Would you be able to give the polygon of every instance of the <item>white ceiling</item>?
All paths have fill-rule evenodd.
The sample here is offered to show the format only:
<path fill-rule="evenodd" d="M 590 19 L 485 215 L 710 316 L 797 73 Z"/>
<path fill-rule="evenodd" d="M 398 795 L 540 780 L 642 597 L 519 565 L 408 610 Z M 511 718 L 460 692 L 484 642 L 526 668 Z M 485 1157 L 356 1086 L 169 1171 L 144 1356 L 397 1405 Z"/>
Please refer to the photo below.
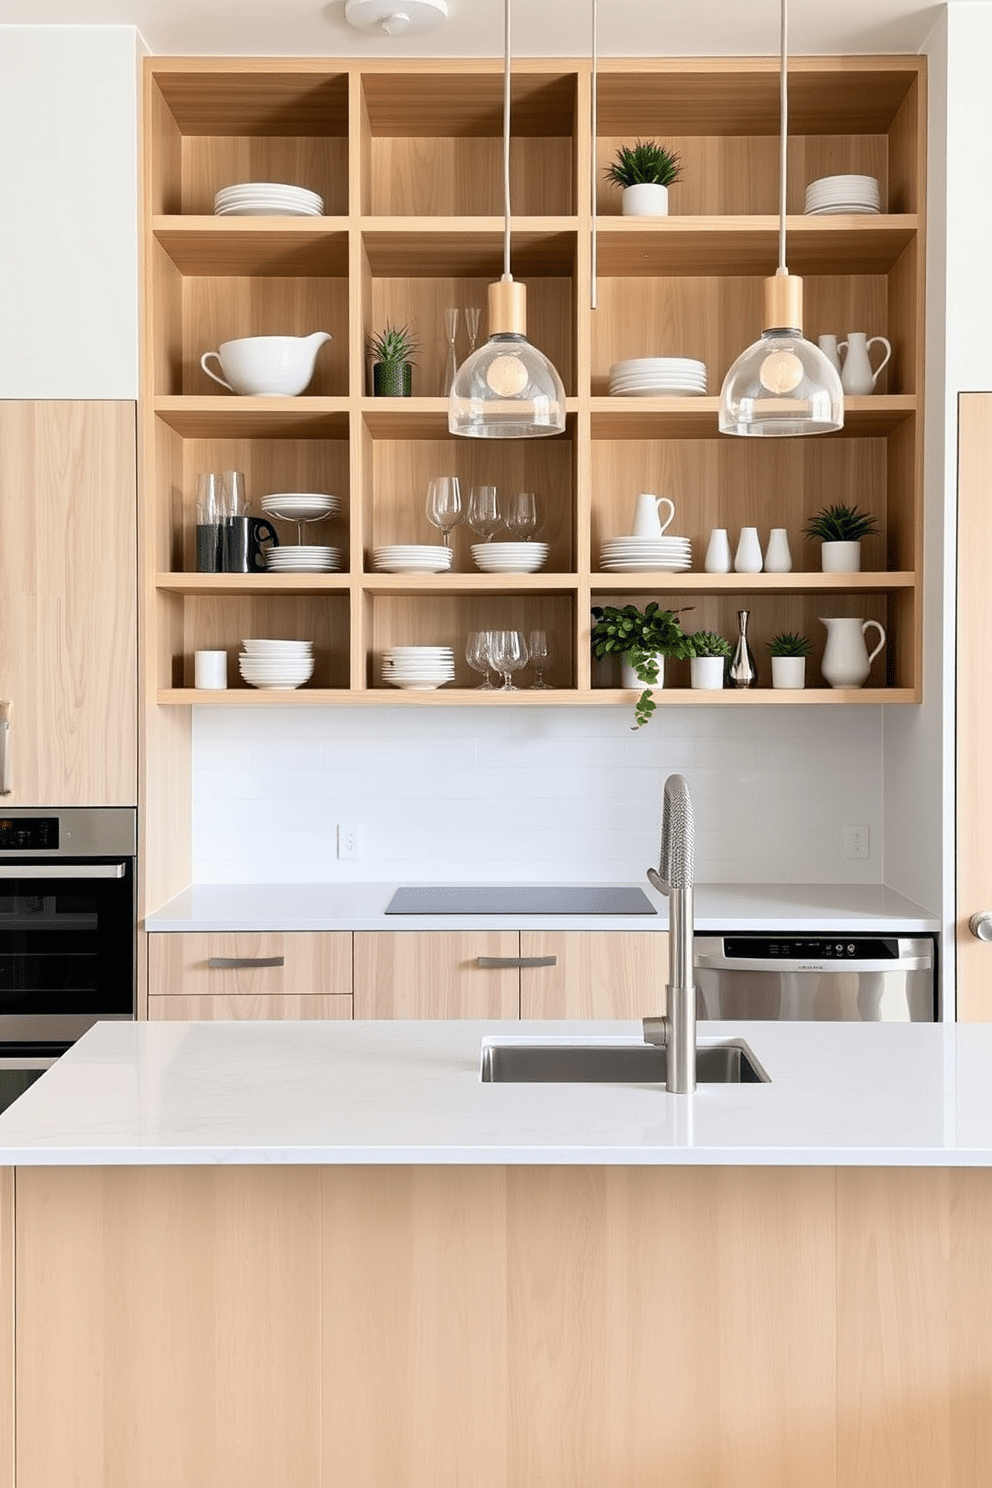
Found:
<path fill-rule="evenodd" d="M 0 0 L 0 24 L 134 25 L 152 54 L 417 57 L 502 56 L 503 0 L 448 0 L 449 17 L 438 29 L 423 35 L 391 38 L 355 29 L 344 19 L 345 0 Z M 599 51 L 605 56 L 775 55 L 778 51 L 779 5 L 773 0 L 598 0 Z M 918 52 L 944 6 L 912 0 L 792 0 L 789 21 L 791 54 Z M 564 57 L 589 55 L 591 0 L 516 0 L 512 16 L 514 55 Z"/>

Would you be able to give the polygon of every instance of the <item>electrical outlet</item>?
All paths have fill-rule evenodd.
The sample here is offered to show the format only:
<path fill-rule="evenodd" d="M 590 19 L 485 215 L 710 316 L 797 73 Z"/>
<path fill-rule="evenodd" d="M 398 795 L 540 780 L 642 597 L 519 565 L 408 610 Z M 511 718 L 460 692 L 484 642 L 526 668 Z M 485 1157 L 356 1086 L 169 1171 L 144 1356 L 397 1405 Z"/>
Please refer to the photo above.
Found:
<path fill-rule="evenodd" d="M 844 829 L 844 858 L 849 859 L 868 859 L 870 855 L 870 829 L 868 825 L 857 825 L 847 824 Z"/>
<path fill-rule="evenodd" d="M 339 860 L 358 859 L 364 857 L 364 828 L 360 826 L 349 826 L 339 824 L 337 828 L 337 856 Z"/>

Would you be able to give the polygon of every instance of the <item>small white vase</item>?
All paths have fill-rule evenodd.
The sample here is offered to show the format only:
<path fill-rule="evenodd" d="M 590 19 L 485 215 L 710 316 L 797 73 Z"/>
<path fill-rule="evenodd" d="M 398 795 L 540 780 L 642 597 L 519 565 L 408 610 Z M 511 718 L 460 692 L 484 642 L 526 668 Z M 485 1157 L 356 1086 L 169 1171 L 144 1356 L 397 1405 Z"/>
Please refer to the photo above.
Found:
<path fill-rule="evenodd" d="M 668 187 L 655 183 L 637 183 L 623 189 L 621 201 L 622 215 L 639 216 L 668 216 Z"/>
<path fill-rule="evenodd" d="M 805 670 L 806 658 L 802 656 L 773 656 L 771 658 L 772 688 L 796 690 L 805 688 Z"/>
<path fill-rule="evenodd" d="M 621 685 L 625 688 L 643 691 L 646 685 L 641 681 L 632 665 L 624 658 L 621 662 Z M 663 654 L 657 654 L 655 658 L 658 666 L 658 681 L 654 686 L 656 690 L 664 687 L 664 666 L 665 658 Z"/>
<path fill-rule="evenodd" d="M 704 570 L 709 573 L 727 573 L 731 571 L 732 561 L 728 534 L 725 528 L 715 528 L 711 532 L 704 563 Z"/>
<path fill-rule="evenodd" d="M 690 673 L 691 687 L 695 689 L 712 690 L 723 690 L 725 658 L 721 656 L 702 656 L 690 658 Z"/>
<path fill-rule="evenodd" d="M 743 527 L 740 533 L 734 561 L 734 568 L 736 572 L 747 573 L 757 573 L 762 570 L 763 562 L 757 527 Z"/>
<path fill-rule="evenodd" d="M 860 541 L 824 541 L 821 545 L 821 564 L 823 572 L 840 573 L 850 573 L 859 572 L 861 568 L 861 548 Z"/>
<path fill-rule="evenodd" d="M 775 573 L 786 573 L 792 570 L 792 559 L 787 530 L 783 528 L 772 528 L 770 534 L 764 558 L 764 571 Z"/>

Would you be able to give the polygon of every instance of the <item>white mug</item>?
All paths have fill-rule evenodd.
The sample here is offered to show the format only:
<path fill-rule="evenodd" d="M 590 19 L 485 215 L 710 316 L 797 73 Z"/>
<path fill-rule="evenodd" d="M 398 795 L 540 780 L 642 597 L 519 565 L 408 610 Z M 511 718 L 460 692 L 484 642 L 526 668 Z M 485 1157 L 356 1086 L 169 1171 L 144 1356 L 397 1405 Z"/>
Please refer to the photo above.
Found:
<path fill-rule="evenodd" d="M 631 531 L 632 536 L 649 539 L 661 537 L 673 519 L 675 510 L 674 504 L 669 498 L 648 493 L 641 493 L 636 498 L 634 519 Z M 667 508 L 667 515 L 663 522 L 659 510 L 662 504 Z"/>
<path fill-rule="evenodd" d="M 197 650 L 194 657 L 194 681 L 196 689 L 209 690 L 222 690 L 227 688 L 227 652 L 222 650 Z"/>

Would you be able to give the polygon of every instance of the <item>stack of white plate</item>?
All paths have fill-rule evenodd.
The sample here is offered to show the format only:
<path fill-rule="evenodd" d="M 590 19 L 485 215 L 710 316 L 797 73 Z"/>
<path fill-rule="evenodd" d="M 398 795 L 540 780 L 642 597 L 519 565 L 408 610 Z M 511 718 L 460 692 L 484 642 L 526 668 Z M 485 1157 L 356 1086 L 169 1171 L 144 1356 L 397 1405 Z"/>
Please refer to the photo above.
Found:
<path fill-rule="evenodd" d="M 526 541 L 473 544 L 471 550 L 476 565 L 482 572 L 497 573 L 521 573 L 534 572 L 541 568 L 547 559 L 548 545 L 544 543 Z"/>
<path fill-rule="evenodd" d="M 623 536 L 602 543 L 600 559 L 602 570 L 614 572 L 684 572 L 691 568 L 691 539 L 680 537 L 641 538 L 632 536 Z"/>
<path fill-rule="evenodd" d="M 296 688 L 310 679 L 314 668 L 313 645 L 312 641 L 269 639 L 243 639 L 244 650 L 239 654 L 241 677 L 250 685 L 260 689 L 287 690 Z"/>
<path fill-rule="evenodd" d="M 663 396 L 706 395 L 707 365 L 697 359 L 674 357 L 645 357 L 625 360 L 612 365 L 609 374 L 609 393 L 618 396 Z"/>
<path fill-rule="evenodd" d="M 297 572 L 328 572 L 339 571 L 341 564 L 341 551 L 334 547 L 317 545 L 282 545 L 266 548 L 266 566 L 268 571 L 280 573 Z"/>
<path fill-rule="evenodd" d="M 340 500 L 336 496 L 320 493 L 271 493 L 261 499 L 261 508 L 268 515 L 291 521 L 302 522 L 334 517 L 340 511 Z"/>
<path fill-rule="evenodd" d="M 214 196 L 214 215 L 322 216 L 324 208 L 323 199 L 316 193 L 307 189 L 287 184 L 263 182 L 250 182 L 222 188 Z"/>
<path fill-rule="evenodd" d="M 454 551 L 441 545 L 386 545 L 373 548 L 373 565 L 376 570 L 384 572 L 411 574 L 441 573 L 450 570 Z"/>
<path fill-rule="evenodd" d="M 454 679 L 454 658 L 452 648 L 447 646 L 408 646 L 391 647 L 384 651 L 381 666 L 381 681 L 405 690 L 434 690 Z"/>
<path fill-rule="evenodd" d="M 804 213 L 811 215 L 831 215 L 851 213 L 879 213 L 881 209 L 881 195 L 879 181 L 871 176 L 847 174 L 820 178 L 806 187 Z"/>

